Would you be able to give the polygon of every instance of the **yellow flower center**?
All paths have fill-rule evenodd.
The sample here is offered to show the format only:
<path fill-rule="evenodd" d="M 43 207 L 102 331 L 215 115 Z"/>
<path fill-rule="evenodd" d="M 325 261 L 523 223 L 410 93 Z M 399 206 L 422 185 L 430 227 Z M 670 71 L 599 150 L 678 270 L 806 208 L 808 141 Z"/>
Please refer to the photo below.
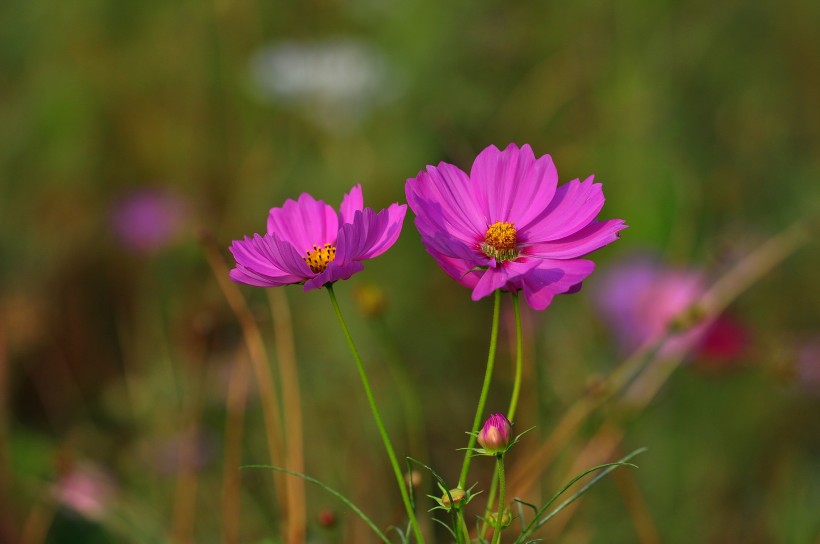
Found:
<path fill-rule="evenodd" d="M 482 251 L 488 256 L 502 261 L 515 259 L 518 255 L 517 246 L 517 232 L 513 224 L 509 222 L 496 222 L 488 227 L 484 241 L 481 245 Z"/>
<path fill-rule="evenodd" d="M 311 271 L 318 274 L 326 270 L 328 264 L 334 260 L 336 255 L 336 247 L 332 244 L 328 243 L 321 247 L 314 245 L 313 250 L 309 250 L 306 252 L 307 256 L 303 258 Z"/>

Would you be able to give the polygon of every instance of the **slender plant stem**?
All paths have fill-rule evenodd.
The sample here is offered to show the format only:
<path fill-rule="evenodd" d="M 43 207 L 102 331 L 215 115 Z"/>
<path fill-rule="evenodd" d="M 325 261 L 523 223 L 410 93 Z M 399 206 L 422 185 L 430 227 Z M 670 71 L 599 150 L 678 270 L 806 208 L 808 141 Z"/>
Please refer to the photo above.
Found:
<path fill-rule="evenodd" d="M 522 339 L 522 328 L 520 308 L 519 294 L 517 290 L 516 292 L 512 293 L 515 319 L 516 339 L 516 354 L 515 369 L 513 387 L 510 403 L 506 416 L 510 422 L 514 422 L 515 415 L 517 408 L 520 392 L 522 377 L 523 358 L 522 349 L 523 340 Z"/>
<path fill-rule="evenodd" d="M 327 289 L 332 304 L 345 337 L 348 343 L 355 361 L 372 413 L 394 472 L 406 511 L 418 543 L 424 543 L 423 537 L 409 496 L 404 477 L 399 465 L 390 440 L 384 426 L 373 395 L 362 361 L 344 320 L 335 295 L 332 284 L 328 284 Z"/>
<path fill-rule="evenodd" d="M 520 309 L 519 293 L 517 291 L 512 294 L 514 308 L 516 335 L 516 353 L 513 389 L 509 406 L 506 416 L 513 423 L 519 398 L 522 378 L 523 356 L 522 341 L 522 329 Z M 491 483 L 486 506 L 487 515 L 493 509 L 497 489 L 499 476 L 497 467 L 496 466 Z M 482 539 L 485 534 L 487 529 L 487 522 L 482 522 L 479 534 Z"/>
<path fill-rule="evenodd" d="M 493 544 L 498 544 L 501 539 L 501 533 L 503 525 L 503 519 L 505 504 L 505 479 L 503 458 L 503 454 L 497 455 L 496 474 L 498 475 L 499 489 L 499 500 L 496 520 L 493 537 Z"/>
<path fill-rule="evenodd" d="M 464 542 L 468 544 L 470 543 L 470 534 L 469 529 L 464 518 L 463 509 L 459 509 L 457 516 L 459 525 L 456 529 L 457 537 L 457 542 L 460 543 Z"/>
<path fill-rule="evenodd" d="M 477 407 L 471 432 L 469 438 L 461 471 L 459 481 L 459 487 L 464 490 L 469 469 L 473 449 L 476 442 L 478 429 L 484 409 L 492 376 L 495 359 L 498 333 L 498 329 L 500 309 L 500 291 L 496 290 L 494 296 L 494 306 L 489 350 L 484 380 Z"/>

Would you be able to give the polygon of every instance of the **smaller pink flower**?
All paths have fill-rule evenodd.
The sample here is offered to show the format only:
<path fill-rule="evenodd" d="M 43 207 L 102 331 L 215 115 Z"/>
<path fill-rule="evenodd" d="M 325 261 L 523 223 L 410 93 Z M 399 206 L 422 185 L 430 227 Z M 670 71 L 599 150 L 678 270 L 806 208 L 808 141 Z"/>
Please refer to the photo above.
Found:
<path fill-rule="evenodd" d="M 369 208 L 364 208 L 361 186 L 356 184 L 344 197 L 339 211 L 304 192 L 297 200 L 287 200 L 282 207 L 270 209 L 267 233 L 233 242 L 230 249 L 236 260 L 236 267 L 229 273 L 234 282 L 263 287 L 273 287 L 291 284 L 304 284 L 305 292 L 342 279 L 347 279 L 364 268 L 363 261 L 377 257 L 389 249 L 399 237 L 407 205 L 394 204 L 378 213 Z"/>
<path fill-rule="evenodd" d="M 724 315 L 710 321 L 699 322 L 681 332 L 674 332 L 675 324 L 706 293 L 706 280 L 702 272 L 696 269 L 668 266 L 646 255 L 632 258 L 613 266 L 604 273 L 595 298 L 602 315 L 623 350 L 630 351 L 647 342 L 657 340 L 665 334 L 670 334 L 661 349 L 661 356 L 668 357 L 693 352 L 714 362 L 731 360 L 742 353 L 747 343 L 746 330 L 742 325 Z"/>
<path fill-rule="evenodd" d="M 170 192 L 159 189 L 140 188 L 124 195 L 115 202 L 111 210 L 111 222 L 116 235 L 123 246 L 137 253 L 151 253 L 168 245 L 180 234 L 187 216 L 186 207 L 182 199 Z"/>
<path fill-rule="evenodd" d="M 478 442 L 484 449 L 486 454 L 494 454 L 503 453 L 509 446 L 512 436 L 512 425 L 505 415 L 498 413 L 494 413 L 488 418 L 479 432 L 477 438 Z"/>
<path fill-rule="evenodd" d="M 799 388 L 809 394 L 820 396 L 820 335 L 803 343 L 797 351 L 794 370 L 794 378 Z"/>
<path fill-rule="evenodd" d="M 54 498 L 67 507 L 89 519 L 99 519 L 103 517 L 107 506 L 114 494 L 115 489 L 111 477 L 101 469 L 94 465 L 85 464 L 74 467 L 60 478 L 52 490 Z"/>

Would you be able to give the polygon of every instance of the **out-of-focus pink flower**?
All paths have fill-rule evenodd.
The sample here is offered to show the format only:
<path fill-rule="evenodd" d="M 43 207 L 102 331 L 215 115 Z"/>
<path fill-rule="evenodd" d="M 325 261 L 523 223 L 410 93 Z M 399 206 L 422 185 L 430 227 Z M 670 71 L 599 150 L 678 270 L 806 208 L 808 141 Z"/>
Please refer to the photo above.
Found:
<path fill-rule="evenodd" d="M 343 199 L 338 213 L 330 206 L 306 193 L 301 194 L 297 201 L 287 200 L 283 207 L 270 209 L 267 233 L 263 236 L 256 234 L 251 238 L 233 242 L 230 249 L 236 260 L 236 266 L 230 273 L 230 277 L 237 282 L 260 287 L 272 287 L 290 284 L 304 283 L 304 291 L 318 288 L 341 279 L 347 279 L 364 268 L 362 261 L 377 257 L 389 249 L 399 237 L 407 205 L 394 204 L 378 213 L 369 208 L 363 208 L 362 186 L 356 185 Z"/>
<path fill-rule="evenodd" d="M 99 519 L 104 515 L 107 504 L 114 494 L 115 488 L 112 478 L 101 469 L 93 465 L 81 464 L 72 467 L 64 474 L 60 478 L 52 490 L 54 498 L 63 505 L 90 519 Z"/>
<path fill-rule="evenodd" d="M 624 351 L 630 351 L 645 343 L 659 338 L 665 334 L 670 334 L 661 351 L 661 356 L 672 356 L 694 351 L 698 354 L 714 360 L 727 360 L 740 354 L 746 346 L 746 329 L 726 316 L 721 316 L 714 321 L 696 323 L 679 332 L 674 332 L 676 319 L 682 319 L 684 327 L 687 320 L 684 315 L 699 299 L 705 292 L 706 286 L 704 275 L 698 270 L 664 265 L 657 260 L 646 256 L 631 258 L 613 266 L 603 274 L 595 296 L 597 306 Z"/>
<path fill-rule="evenodd" d="M 505 415 L 498 413 L 494 413 L 488 418 L 482 428 L 478 433 L 477 440 L 487 454 L 492 454 L 503 453 L 509 445 L 512 438 L 512 425 Z"/>
<path fill-rule="evenodd" d="M 143 189 L 135 190 L 119 198 L 114 204 L 111 210 L 111 220 L 115 233 L 122 244 L 132 251 L 148 253 L 158 250 L 172 242 L 180 233 L 187 215 L 183 201 L 176 195 L 160 189 Z"/>
<path fill-rule="evenodd" d="M 820 396 L 820 337 L 815 337 L 801 345 L 797 352 L 794 370 L 794 376 L 797 386 L 802 390 L 814 395 Z"/>
<path fill-rule="evenodd" d="M 546 309 L 556 294 L 578 292 L 582 282 L 594 269 L 594 262 L 579 258 L 617 239 L 619 231 L 626 227 L 622 219 L 600 221 L 596 219 L 604 204 L 602 188 L 589 177 L 584 181 L 574 180 L 559 187 L 557 171 L 549 154 L 536 159 L 529 145 L 521 147 L 511 144 L 503 151 L 491 145 L 476 157 L 469 175 L 453 165 L 441 162 L 437 167 L 429 166 L 415 178 L 408 180 L 405 187 L 408 203 L 417 216 L 415 222 L 427 251 L 452 278 L 472 290 L 472 300 L 478 300 L 500 289 L 513 292 L 522 290 L 529 305 L 538 310 Z"/>

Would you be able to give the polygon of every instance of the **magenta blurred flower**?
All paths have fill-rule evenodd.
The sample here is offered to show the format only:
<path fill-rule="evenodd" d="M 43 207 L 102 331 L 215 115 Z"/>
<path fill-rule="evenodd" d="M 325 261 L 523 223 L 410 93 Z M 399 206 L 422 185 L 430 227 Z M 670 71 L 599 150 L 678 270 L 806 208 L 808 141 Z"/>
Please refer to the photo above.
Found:
<path fill-rule="evenodd" d="M 117 237 L 126 247 L 134 251 L 148 253 L 159 249 L 169 244 L 179 233 L 184 222 L 186 214 L 185 206 L 179 197 L 171 193 L 158 189 L 143 189 L 130 192 L 117 200 L 111 209 L 111 222 Z"/>
<path fill-rule="evenodd" d="M 229 274 L 235 282 L 262 287 L 273 287 L 304 282 L 304 291 L 318 288 L 341 279 L 347 279 L 364 268 L 362 261 L 379 256 L 392 246 L 398 238 L 406 211 L 406 205 L 393 204 L 377 213 L 368 208 L 363 208 L 362 186 L 356 185 L 344 197 L 338 213 L 330 206 L 304 192 L 296 201 L 288 199 L 281 208 L 271 208 L 268 220 L 268 232 L 263 236 L 258 234 L 232 243 L 230 249 L 236 259 L 236 266 Z"/>
<path fill-rule="evenodd" d="M 81 464 L 72 468 L 60 478 L 52 490 L 54 498 L 65 506 L 89 519 L 100 519 L 104 514 L 107 506 L 114 494 L 115 487 L 111 477 L 103 470 L 92 464 Z"/>
<path fill-rule="evenodd" d="M 479 432 L 477 438 L 478 443 L 483 447 L 484 453 L 492 455 L 506 451 L 512 439 L 512 425 L 505 415 L 498 413 L 494 413 L 488 418 Z"/>
<path fill-rule="evenodd" d="M 630 351 L 647 342 L 657 339 L 674 327 L 674 321 L 681 318 L 700 298 L 706 291 L 705 278 L 699 270 L 667 266 L 648 256 L 636 256 L 615 265 L 603 274 L 595 296 L 597 306 L 624 351 Z M 697 323 L 677 333 L 673 331 L 661 349 L 661 356 L 674 356 L 694 351 L 712 361 L 726 361 L 740 354 L 747 344 L 747 335 L 745 327 L 726 316 L 720 316 L 714 320 Z"/>
<path fill-rule="evenodd" d="M 815 395 L 820 396 L 820 336 L 811 339 L 803 343 L 797 351 L 794 372 L 795 380 L 799 388 L 808 393 Z"/>
<path fill-rule="evenodd" d="M 535 309 L 544 310 L 556 295 L 579 291 L 582 282 L 594 269 L 594 262 L 578 258 L 618 239 L 618 232 L 626 227 L 622 219 L 600 221 L 596 219 L 605 202 L 600 184 L 595 184 L 591 176 L 584 181 L 574 180 L 559 187 L 556 169 L 549 154 L 536 159 L 529 144 L 519 148 L 511 143 L 503 152 L 493 145 L 483 150 L 475 160 L 469 175 L 453 165 L 442 162 L 436 167 L 430 166 L 405 184 L 408 203 L 417 216 L 415 222 L 427 250 L 445 271 L 459 283 L 472 289 L 472 300 L 478 300 L 500 289 L 507 291 L 523 290 L 527 302 Z"/>

